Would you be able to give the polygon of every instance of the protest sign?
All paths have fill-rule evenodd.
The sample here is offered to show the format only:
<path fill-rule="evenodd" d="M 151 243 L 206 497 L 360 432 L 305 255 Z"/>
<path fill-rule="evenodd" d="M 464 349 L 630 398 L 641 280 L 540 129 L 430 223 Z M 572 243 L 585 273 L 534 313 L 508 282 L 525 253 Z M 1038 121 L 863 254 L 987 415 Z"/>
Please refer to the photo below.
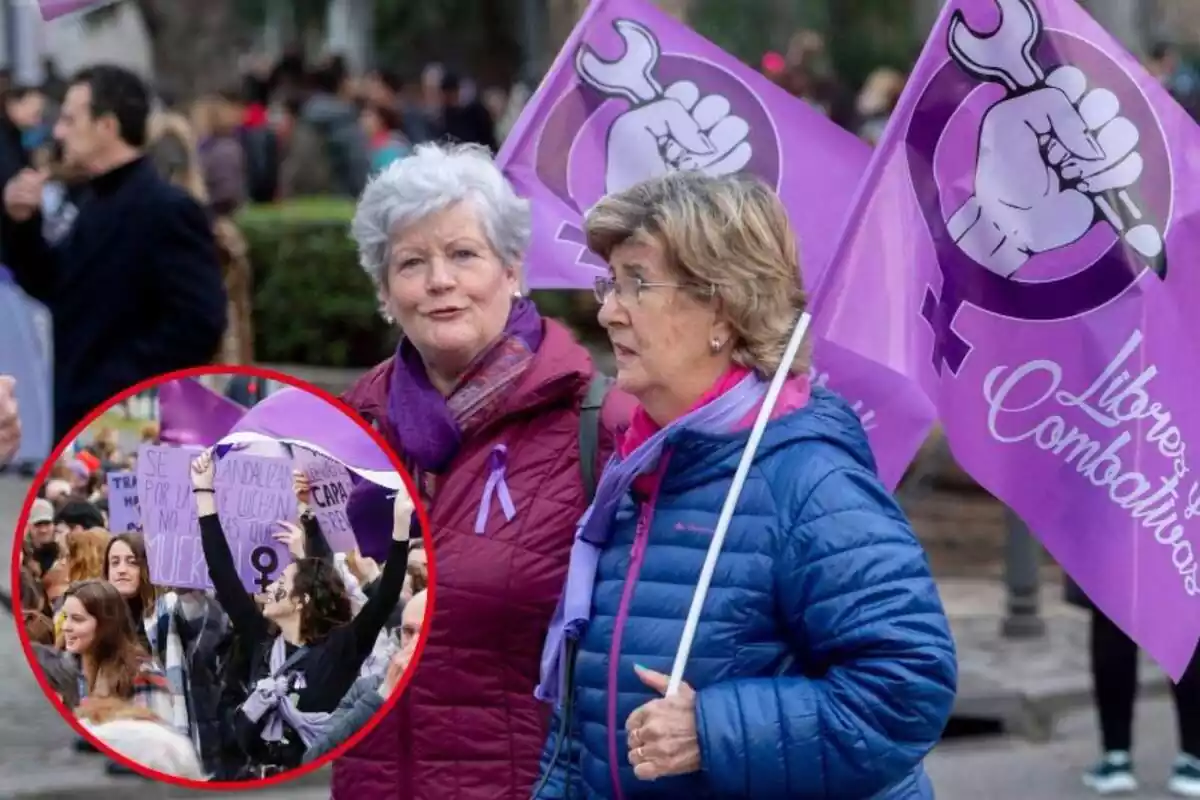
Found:
<path fill-rule="evenodd" d="M 1178 680 L 1200 641 L 1200 484 L 1190 472 L 1187 446 L 1200 442 L 1200 406 L 1194 401 L 1200 373 L 1193 318 L 1200 298 L 1200 271 L 1194 270 L 1200 178 L 1200 131 L 1157 81 L 1073 0 L 950 0 L 937 22 L 878 147 L 843 240 L 816 299 L 815 332 L 838 348 L 842 361 L 902 378 L 935 403 L 955 458 L 977 481 L 1015 510 L 1095 604 Z"/>
<path fill-rule="evenodd" d="M 136 487 L 141 512 L 151 579 L 156 585 L 174 588 L 206 589 L 211 587 L 201 541 L 190 475 L 190 464 L 199 451 L 195 449 L 162 445 L 141 445 L 138 453 Z"/>
<path fill-rule="evenodd" d="M 0 266 L 0 374 L 16 378 L 15 394 L 18 403 L 22 430 L 21 444 L 13 460 L 17 463 L 42 462 L 49 456 L 54 443 L 53 372 L 53 340 L 51 315 L 45 306 L 28 296 L 16 285 L 10 272 Z"/>
<path fill-rule="evenodd" d="M 118 533 L 142 530 L 141 513 L 137 490 L 137 475 L 132 470 L 107 473 L 109 530 L 114 534 Z"/>
<path fill-rule="evenodd" d="M 297 501 L 294 492 L 291 462 L 287 459 L 236 453 L 231 453 L 217 461 L 214 485 L 220 521 L 244 586 L 251 592 L 263 591 L 291 561 L 286 547 L 274 541 L 271 535 L 280 530 L 279 521 L 296 522 L 298 517 Z"/>
<path fill-rule="evenodd" d="M 521 195 L 533 201 L 532 239 L 526 258 L 526 278 L 532 288 L 583 289 L 608 272 L 605 262 L 586 248 L 582 213 L 603 196 L 677 168 L 698 169 L 710 175 L 752 173 L 779 193 L 799 237 L 804 284 L 809 291 L 820 284 L 871 154 L 865 143 L 645 0 L 597 0 L 590 5 L 498 154 L 497 161 Z M 922 443 L 935 414 L 927 398 L 904 380 L 874 366 L 841 359 L 836 349 L 816 340 L 812 382 L 838 390 L 851 402 L 868 432 L 883 481 L 894 488 Z"/>
<path fill-rule="evenodd" d="M 297 511 L 291 476 L 292 467 L 289 460 L 233 453 L 217 461 L 214 485 L 218 516 L 242 584 L 249 592 L 260 592 L 275 579 L 290 560 L 286 548 L 271 538 L 281 520 L 296 521 Z M 199 449 L 158 445 L 143 445 L 139 450 L 137 487 L 152 578 L 157 585 L 185 588 L 212 588 L 204 556 L 189 468 Z"/>
<path fill-rule="evenodd" d="M 353 486 L 349 472 L 338 462 L 297 446 L 293 450 L 296 468 L 305 474 L 309 481 L 311 492 L 311 506 L 322 533 L 334 552 L 348 553 L 356 548 L 355 536 L 346 513 L 346 508 Z"/>

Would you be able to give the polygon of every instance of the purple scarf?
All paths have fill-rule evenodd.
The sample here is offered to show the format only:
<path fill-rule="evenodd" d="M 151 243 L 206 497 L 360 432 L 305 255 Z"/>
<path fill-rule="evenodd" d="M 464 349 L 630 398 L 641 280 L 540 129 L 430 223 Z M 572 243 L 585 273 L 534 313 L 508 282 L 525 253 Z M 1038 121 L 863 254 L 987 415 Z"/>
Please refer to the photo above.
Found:
<path fill-rule="evenodd" d="M 527 298 L 514 299 L 504 332 L 477 357 L 448 398 L 432 385 L 420 355 L 408 339 L 402 339 L 396 351 L 387 400 L 387 417 L 402 450 L 401 456 L 423 494 L 426 486 L 423 473 L 439 473 L 450 465 L 464 438 L 473 432 L 475 423 L 486 418 L 486 410 L 502 399 L 510 385 L 523 373 L 540 347 L 544 335 L 543 321 L 533 302 Z M 359 544 L 360 552 L 377 560 L 385 558 L 391 543 L 393 492 L 366 481 L 357 481 L 345 509 Z M 494 454 L 489 465 L 493 474 L 481 504 L 481 513 L 487 515 L 494 494 L 508 513 L 508 487 L 503 483 L 504 453 Z M 423 495 L 426 504 L 432 498 Z"/>
<path fill-rule="evenodd" d="M 512 378 L 504 372 L 508 367 L 524 366 L 519 362 L 537 352 L 543 337 L 543 323 L 534 303 L 525 297 L 514 300 L 504 332 L 477 357 L 448 399 L 430 383 L 425 365 L 415 348 L 406 338 L 398 346 L 388 396 L 388 418 L 397 434 L 406 456 L 421 470 L 435 473 L 444 469 L 457 453 L 464 433 L 469 431 L 473 413 L 493 397 L 501 382 L 498 378 Z"/>
<path fill-rule="evenodd" d="M 707 434 L 728 434 L 748 415 L 756 409 L 765 397 L 767 385 L 756 373 L 751 373 L 728 391 L 701 407 L 673 421 L 645 441 L 623 460 L 614 455 L 603 472 L 593 502 L 579 522 L 575 541 L 571 551 L 566 584 L 550 624 L 541 659 L 541 682 L 534 693 L 540 700 L 560 703 L 564 677 L 563 657 L 568 639 L 578 640 L 582 635 L 591 616 L 592 595 L 599 558 L 611 535 L 612 524 L 619 504 L 638 477 L 653 471 L 658 465 L 667 440 L 675 431 L 686 430 Z"/>

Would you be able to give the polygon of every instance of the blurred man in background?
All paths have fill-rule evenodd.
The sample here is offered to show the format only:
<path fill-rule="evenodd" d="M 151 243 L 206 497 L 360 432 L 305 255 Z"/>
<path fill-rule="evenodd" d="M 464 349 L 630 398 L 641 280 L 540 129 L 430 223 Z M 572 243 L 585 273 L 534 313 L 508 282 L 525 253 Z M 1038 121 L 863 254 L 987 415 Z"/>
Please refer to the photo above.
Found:
<path fill-rule="evenodd" d="M 83 71 L 71 82 L 54 134 L 62 145 L 64 161 L 88 175 L 87 194 L 68 237 L 54 247 L 43 238 L 41 208 L 47 172 L 24 168 L 4 187 L 4 251 L 19 286 L 48 307 L 54 319 L 55 439 L 61 439 L 92 410 L 125 388 L 165 372 L 211 363 L 226 325 L 226 299 L 211 225 L 204 209 L 190 195 L 163 180 L 144 154 L 151 103 L 147 87 L 136 75 L 122 68 L 102 65 Z"/>

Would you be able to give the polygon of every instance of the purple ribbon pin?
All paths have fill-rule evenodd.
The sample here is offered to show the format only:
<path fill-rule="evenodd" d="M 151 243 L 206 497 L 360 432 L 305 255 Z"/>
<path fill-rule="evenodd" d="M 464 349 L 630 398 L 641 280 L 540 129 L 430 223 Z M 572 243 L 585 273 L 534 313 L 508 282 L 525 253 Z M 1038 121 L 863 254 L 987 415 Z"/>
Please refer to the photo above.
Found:
<path fill-rule="evenodd" d="M 515 507 L 505 480 L 505 474 L 507 462 L 507 447 L 503 445 L 497 445 L 490 454 L 488 464 L 490 473 L 484 488 L 483 494 L 477 514 L 475 526 L 475 533 L 480 536 L 485 532 L 493 495 L 498 496 L 503 511 L 507 521 L 511 521 L 515 516 Z"/>

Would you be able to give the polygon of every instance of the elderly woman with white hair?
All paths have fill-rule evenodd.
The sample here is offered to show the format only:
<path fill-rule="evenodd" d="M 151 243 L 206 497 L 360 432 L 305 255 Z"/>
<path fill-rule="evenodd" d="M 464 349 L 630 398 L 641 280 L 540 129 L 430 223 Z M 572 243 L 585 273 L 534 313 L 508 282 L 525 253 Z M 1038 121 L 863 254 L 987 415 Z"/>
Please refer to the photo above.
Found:
<path fill-rule="evenodd" d="M 667 697 L 668 679 L 694 592 L 725 498 L 797 316 L 805 307 L 795 235 L 777 195 L 754 179 L 679 171 L 602 199 L 585 220 L 589 247 L 609 262 L 611 274 L 596 281 L 599 315 L 616 352 L 619 385 L 640 402 L 615 459 L 607 466 L 574 547 L 562 603 L 547 641 L 540 696 L 557 703 L 557 712 L 535 796 L 542 798 L 837 798 L 845 800 L 926 800 L 934 795 L 921 761 L 939 739 L 956 695 L 956 661 L 950 630 L 924 553 L 899 507 L 880 482 L 862 425 L 848 403 L 810 382 L 807 355 L 782 367 L 790 373 L 757 449 L 718 561 L 679 692 Z"/>
<path fill-rule="evenodd" d="M 334 766 L 334 798 L 361 796 L 420 798 L 526 798 L 537 777 L 539 753 L 547 731 L 547 713 L 534 697 L 543 641 L 562 586 L 577 521 L 589 502 L 590 485 L 628 417 L 631 401 L 598 379 L 589 354 L 560 323 L 542 317 L 521 291 L 522 260 L 530 237 L 530 211 L 480 146 L 423 145 L 373 178 L 360 200 L 352 228 L 363 266 L 374 284 L 385 314 L 403 333 L 396 354 L 364 376 L 343 398 L 383 435 L 413 473 L 430 516 L 436 566 L 436 595 L 423 654 L 403 697 L 383 722 Z M 353 507 L 388 502 L 366 482 L 352 496 L 351 519 L 374 517 Z M 354 527 L 368 556 L 370 531 Z"/>

